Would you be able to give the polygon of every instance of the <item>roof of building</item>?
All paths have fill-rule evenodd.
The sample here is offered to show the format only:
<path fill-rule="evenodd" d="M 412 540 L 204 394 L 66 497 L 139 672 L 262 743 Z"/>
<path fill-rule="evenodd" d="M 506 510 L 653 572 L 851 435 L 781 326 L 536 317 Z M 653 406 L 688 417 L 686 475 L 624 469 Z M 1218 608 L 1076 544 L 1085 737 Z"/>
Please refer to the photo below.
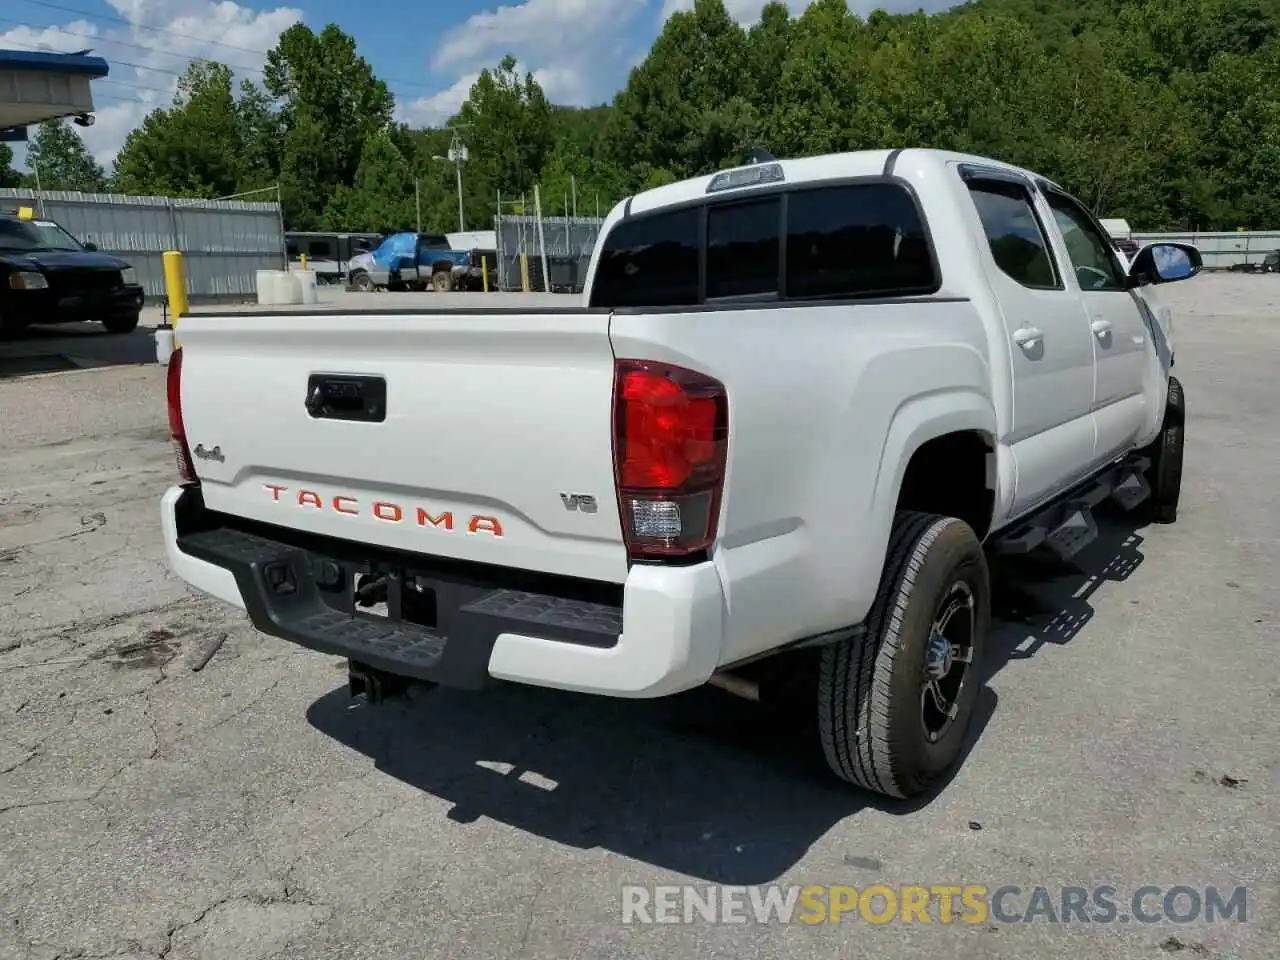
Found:
<path fill-rule="evenodd" d="M 44 71 L 77 74 L 92 77 L 106 77 L 110 71 L 107 61 L 103 58 L 81 54 L 68 54 L 45 51 L 0 50 L 0 70 Z"/>

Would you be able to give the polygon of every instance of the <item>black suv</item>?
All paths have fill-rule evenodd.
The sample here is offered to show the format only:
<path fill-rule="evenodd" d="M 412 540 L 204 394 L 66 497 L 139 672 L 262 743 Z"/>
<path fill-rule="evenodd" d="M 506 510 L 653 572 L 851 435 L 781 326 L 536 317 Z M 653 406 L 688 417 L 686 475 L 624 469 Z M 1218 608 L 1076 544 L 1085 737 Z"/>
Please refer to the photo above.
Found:
<path fill-rule="evenodd" d="M 115 257 L 98 252 L 92 244 L 82 244 L 55 222 L 43 219 L 28 219 L 0 214 L 0 333 L 13 333 L 32 323 L 44 324 L 83 321 L 100 321 L 110 333 L 129 333 L 137 327 L 144 294 L 131 265 Z"/>

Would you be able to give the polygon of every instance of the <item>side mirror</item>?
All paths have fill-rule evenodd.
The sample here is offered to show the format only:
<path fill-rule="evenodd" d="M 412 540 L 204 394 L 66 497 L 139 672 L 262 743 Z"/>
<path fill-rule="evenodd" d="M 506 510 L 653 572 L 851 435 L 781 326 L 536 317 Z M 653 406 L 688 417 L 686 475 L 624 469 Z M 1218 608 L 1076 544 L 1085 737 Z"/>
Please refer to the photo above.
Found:
<path fill-rule="evenodd" d="M 99 249 L 96 244 L 90 241 L 86 241 L 82 243 L 82 248 L 86 251 L 91 252 L 95 252 Z"/>
<path fill-rule="evenodd" d="M 1189 244 L 1169 242 L 1157 242 L 1141 248 L 1133 259 L 1129 272 L 1131 286 L 1174 282 L 1192 277 L 1199 273 L 1203 266 L 1202 256 L 1196 247 Z"/>

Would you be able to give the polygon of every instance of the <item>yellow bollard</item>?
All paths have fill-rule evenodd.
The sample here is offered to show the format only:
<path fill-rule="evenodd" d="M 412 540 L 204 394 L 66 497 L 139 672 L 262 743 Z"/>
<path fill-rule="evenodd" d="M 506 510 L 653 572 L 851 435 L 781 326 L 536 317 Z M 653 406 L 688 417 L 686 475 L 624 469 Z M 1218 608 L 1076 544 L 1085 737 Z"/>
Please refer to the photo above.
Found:
<path fill-rule="evenodd" d="M 304 253 L 300 255 L 300 264 L 302 272 L 306 273 L 308 266 L 308 260 L 307 255 Z"/>
<path fill-rule="evenodd" d="M 173 326 L 177 328 L 179 317 L 189 312 L 188 295 L 182 255 L 179 251 L 167 251 L 162 254 L 166 290 Z"/>
<path fill-rule="evenodd" d="M 526 293 L 530 292 L 530 286 L 527 253 L 522 252 L 520 256 L 522 291 Z"/>
<path fill-rule="evenodd" d="M 483 292 L 488 293 L 489 291 L 489 282 L 487 268 L 487 257 L 481 256 L 482 272 L 482 278 Z"/>

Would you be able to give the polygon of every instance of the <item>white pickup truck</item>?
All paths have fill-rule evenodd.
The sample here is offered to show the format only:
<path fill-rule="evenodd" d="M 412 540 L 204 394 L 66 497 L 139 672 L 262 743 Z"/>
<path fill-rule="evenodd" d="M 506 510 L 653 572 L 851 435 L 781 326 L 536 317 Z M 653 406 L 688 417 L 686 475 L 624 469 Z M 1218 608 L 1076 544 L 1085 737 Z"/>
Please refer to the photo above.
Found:
<path fill-rule="evenodd" d="M 912 148 L 761 162 L 636 194 L 609 213 L 592 259 L 582 305 L 548 309 L 373 309 L 186 316 L 168 374 L 168 405 L 182 483 L 164 494 L 161 514 L 169 564 L 187 583 L 246 610 L 259 631 L 350 660 L 352 691 L 375 699 L 412 681 L 478 688 L 495 679 L 619 697 L 660 697 L 709 683 L 758 699 L 806 697 L 832 770 L 847 781 L 900 798 L 922 792 L 956 761 L 973 711 L 989 614 L 988 552 L 1047 548 L 1069 556 L 1096 534 L 1091 510 L 1106 498 L 1166 523 L 1177 515 L 1185 401 L 1175 378 L 1167 311 L 1149 306 L 1143 287 L 1195 275 L 1202 259 L 1190 245 L 1151 244 L 1126 268 L 1093 214 L 1044 177 L 988 159 Z"/>

